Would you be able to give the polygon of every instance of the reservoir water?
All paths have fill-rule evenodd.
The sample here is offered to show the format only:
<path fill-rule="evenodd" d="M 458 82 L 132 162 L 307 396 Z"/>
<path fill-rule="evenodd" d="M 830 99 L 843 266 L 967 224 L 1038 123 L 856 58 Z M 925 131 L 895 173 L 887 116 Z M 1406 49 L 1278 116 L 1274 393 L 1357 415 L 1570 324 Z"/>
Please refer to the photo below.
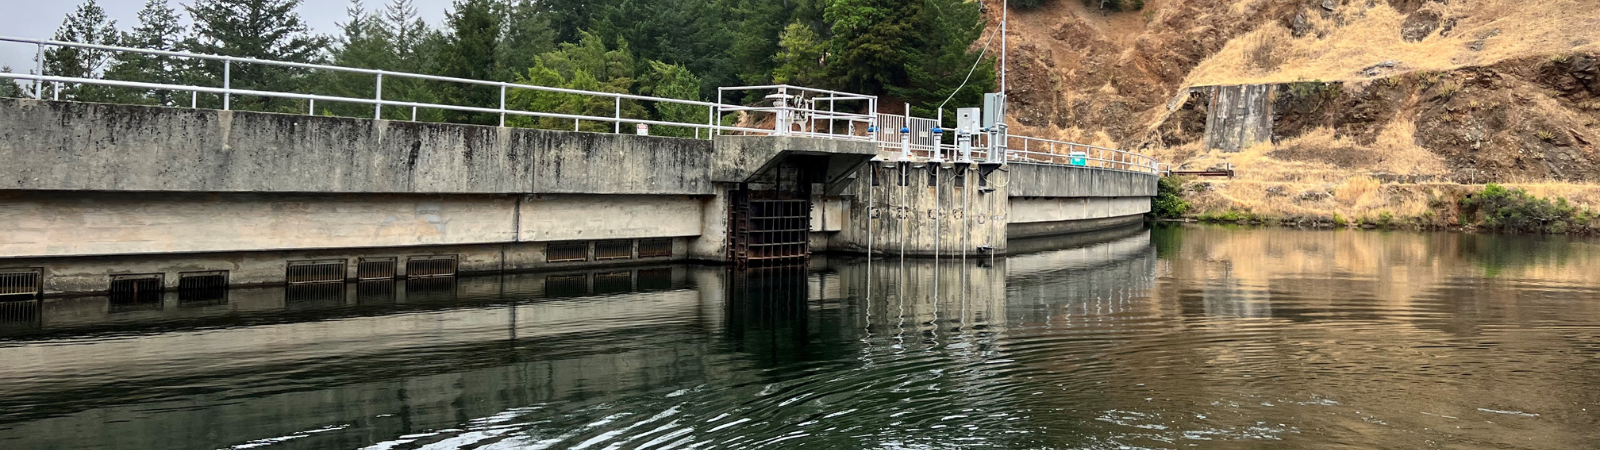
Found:
<path fill-rule="evenodd" d="M 0 308 L 0 449 L 644 448 L 1596 448 L 1600 439 L 1600 241 L 1559 237 L 1164 225 L 1013 244 L 1009 258 L 926 259 L 817 257 L 807 266 L 736 271 L 716 266 L 677 265 L 287 288 L 239 289 L 200 299 L 161 298 L 115 303 L 104 297 L 50 299 Z"/>

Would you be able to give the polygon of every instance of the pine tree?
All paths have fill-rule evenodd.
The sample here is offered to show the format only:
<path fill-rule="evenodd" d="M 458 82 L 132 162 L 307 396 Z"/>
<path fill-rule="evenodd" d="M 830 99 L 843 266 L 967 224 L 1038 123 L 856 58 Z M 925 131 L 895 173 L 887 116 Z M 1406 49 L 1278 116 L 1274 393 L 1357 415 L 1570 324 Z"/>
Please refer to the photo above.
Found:
<path fill-rule="evenodd" d="M 690 100 L 701 100 L 701 80 L 685 67 L 658 61 L 648 61 L 649 71 L 639 81 L 639 94 L 663 98 Z M 694 105 L 666 102 L 656 102 L 654 106 L 654 118 L 663 121 L 682 123 L 703 123 L 711 117 L 707 108 Z M 662 136 L 687 137 L 696 135 L 694 128 L 678 127 L 658 127 L 651 132 Z"/>
<path fill-rule="evenodd" d="M 923 0 L 924 7 L 911 19 L 914 29 L 921 31 L 902 48 L 902 58 L 905 81 L 885 86 L 885 91 L 891 96 L 912 103 L 912 114 L 931 118 L 939 115 L 935 109 L 949 97 L 944 116 L 953 127 L 956 108 L 976 106 L 982 102 L 982 93 L 995 91 L 995 57 L 999 43 L 994 41 L 982 61 L 978 61 L 981 50 L 972 46 L 976 40 L 984 38 L 984 23 L 979 4 L 962 0 Z M 966 85 L 957 91 L 965 79 Z"/>
<path fill-rule="evenodd" d="M 115 27 L 115 21 L 107 18 L 103 10 L 92 0 L 87 0 L 67 16 L 54 36 L 54 40 L 61 41 L 103 45 L 119 45 L 119 35 Z M 99 78 L 112 60 L 113 52 L 101 50 L 66 47 L 53 47 L 46 50 L 44 56 L 45 74 L 55 76 L 78 78 Z M 68 84 L 61 86 L 60 98 L 84 101 L 107 101 L 112 99 L 116 89 L 103 86 Z M 44 85 L 44 97 L 49 98 L 56 95 L 54 84 L 47 81 Z"/>
<path fill-rule="evenodd" d="M 600 92 L 631 93 L 635 84 L 635 60 L 626 42 L 621 42 L 616 49 L 609 49 L 598 35 L 583 32 L 578 43 L 562 43 L 557 50 L 541 55 L 534 66 L 526 70 L 526 75 L 517 77 L 516 83 Z M 620 106 L 622 118 L 650 118 L 650 112 L 634 100 L 623 100 L 618 104 L 614 99 L 590 95 L 569 94 L 523 89 L 510 91 L 509 105 L 513 109 L 601 117 L 612 117 Z M 572 120 L 518 116 L 508 119 L 508 125 L 549 129 L 572 129 Z M 608 132 L 615 130 L 616 126 L 610 122 L 589 121 L 580 123 L 578 128 L 585 131 Z"/>
<path fill-rule="evenodd" d="M 779 41 L 780 51 L 773 57 L 778 65 L 772 72 L 772 81 L 781 84 L 792 84 L 802 86 L 814 86 L 823 80 L 825 74 L 824 57 L 826 44 L 814 30 L 808 25 L 797 21 L 790 24 L 780 36 Z"/>
<path fill-rule="evenodd" d="M 907 81 L 908 48 L 916 42 L 917 33 L 925 31 L 917 29 L 914 19 L 923 13 L 925 4 L 920 1 L 903 2 L 890 0 L 835 0 L 825 7 L 824 16 L 831 26 L 832 36 L 830 54 L 835 59 L 828 65 L 837 86 L 853 91 L 871 94 L 884 94 L 886 86 L 904 85 Z"/>
<path fill-rule="evenodd" d="M 497 59 L 504 16 L 503 4 L 490 0 L 456 0 L 446 17 L 446 35 L 438 50 L 439 74 L 446 76 L 477 80 L 492 80 L 498 71 Z M 452 105 L 488 108 L 499 107 L 499 89 L 489 86 L 450 83 L 444 86 L 444 102 Z M 488 125 L 497 124 L 498 116 L 493 114 L 452 111 L 447 111 L 444 118 L 450 122 Z"/>
<path fill-rule="evenodd" d="M 166 0 L 147 0 L 145 6 L 138 13 L 139 22 L 131 32 L 121 33 L 122 46 L 155 50 L 175 50 L 184 28 L 176 11 L 167 4 Z M 177 84 L 180 78 L 175 74 L 179 64 L 175 57 L 124 52 L 117 54 L 111 67 L 107 72 L 106 78 L 110 79 L 165 84 Z M 173 106 L 177 104 L 177 93 L 166 90 L 137 91 L 128 90 L 118 97 L 119 102 Z"/>
<path fill-rule="evenodd" d="M 30 97 L 16 80 L 5 78 L 0 78 L 0 98 L 17 98 Z M 0 66 L 0 73 L 13 73 L 10 66 Z"/>
<path fill-rule="evenodd" d="M 341 32 L 335 39 L 331 50 L 332 64 L 337 66 L 373 69 L 391 69 L 395 64 L 396 56 L 391 31 L 381 19 L 367 12 L 360 0 L 351 0 L 346 10 L 347 20 L 338 24 Z M 374 98 L 376 86 L 376 76 L 367 74 L 328 71 L 315 74 L 322 88 L 320 93 L 347 98 Z M 332 115 L 356 117 L 372 117 L 372 105 L 353 103 L 330 103 L 318 109 Z M 386 79 L 385 98 L 390 98 L 396 78 Z"/>
<path fill-rule="evenodd" d="M 519 0 L 512 4 L 508 4 L 501 41 L 497 47 L 496 63 L 497 69 L 496 79 L 509 80 L 535 64 L 535 60 L 540 54 L 554 50 L 554 30 L 549 22 L 549 15 L 541 8 L 539 3 L 532 0 Z"/>
<path fill-rule="evenodd" d="M 193 4 L 185 7 L 193 20 L 193 33 L 183 41 L 182 48 L 191 52 L 279 61 L 310 63 L 318 61 L 329 41 L 328 37 L 309 34 L 307 27 L 295 11 L 302 0 L 194 0 Z M 302 69 L 256 64 L 235 63 L 231 65 L 231 84 L 232 88 L 282 92 L 291 92 L 306 83 L 308 72 Z M 290 111 L 303 110 L 302 101 L 277 98 L 258 98 L 234 96 L 234 108 L 275 111 Z M 194 67 L 198 81 L 214 86 L 222 86 L 225 64 L 221 61 L 203 60 Z"/>

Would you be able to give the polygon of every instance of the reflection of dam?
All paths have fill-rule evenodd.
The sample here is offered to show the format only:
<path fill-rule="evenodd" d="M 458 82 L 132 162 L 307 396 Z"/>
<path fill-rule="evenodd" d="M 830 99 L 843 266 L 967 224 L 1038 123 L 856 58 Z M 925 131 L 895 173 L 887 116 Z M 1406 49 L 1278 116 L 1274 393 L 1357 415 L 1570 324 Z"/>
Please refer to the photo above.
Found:
<path fill-rule="evenodd" d="M 1103 232 L 1099 236 L 1108 240 L 1091 243 L 1073 242 L 1076 246 L 1010 257 L 1008 263 L 1006 295 L 1014 318 L 1029 323 L 1041 320 L 1040 314 L 1049 315 L 1081 316 L 1111 314 L 1130 311 L 1150 302 L 1134 302 L 1155 285 L 1157 255 L 1151 240 L 1150 231 L 1141 227 Z"/>
<path fill-rule="evenodd" d="M 109 296 L 44 299 L 26 320 L 9 324 L 0 342 L 0 405 L 28 405 L 0 409 L 0 448 L 221 448 L 261 439 L 299 436 L 282 444 L 294 448 L 358 447 L 397 436 L 460 427 L 464 420 L 530 411 L 529 405 L 560 404 L 562 408 L 582 408 L 624 398 L 659 398 L 698 385 L 746 385 L 763 381 L 746 367 L 782 369 L 809 358 L 883 358 L 871 352 L 942 348 L 952 358 L 974 364 L 1001 348 L 997 343 L 1010 321 L 1034 308 L 1028 291 L 1039 283 L 1059 283 L 1071 291 L 1051 298 L 1088 299 L 1119 279 L 1139 290 L 1149 276 L 1153 255 L 1145 230 L 1104 235 L 1114 241 L 1008 258 L 930 259 L 814 260 L 811 267 L 732 271 L 719 267 L 666 265 L 565 272 L 225 290 L 201 302 L 170 292 L 133 301 Z M 951 388 L 984 386 L 987 370 L 977 367 L 952 381 Z M 860 357 L 862 336 L 892 336 L 893 349 L 872 342 Z"/>

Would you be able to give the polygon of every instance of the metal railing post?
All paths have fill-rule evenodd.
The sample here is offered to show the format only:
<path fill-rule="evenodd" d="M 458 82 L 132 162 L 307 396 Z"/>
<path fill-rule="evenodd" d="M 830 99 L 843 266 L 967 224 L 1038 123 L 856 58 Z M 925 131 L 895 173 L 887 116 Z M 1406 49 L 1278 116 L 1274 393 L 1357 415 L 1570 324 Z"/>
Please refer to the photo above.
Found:
<path fill-rule="evenodd" d="M 411 110 L 411 121 L 414 122 L 417 120 L 417 114 L 418 108 L 414 105 Z"/>
<path fill-rule="evenodd" d="M 53 91 L 52 93 L 54 101 L 60 101 L 60 92 L 62 88 L 62 82 L 53 82 Z"/>
<path fill-rule="evenodd" d="M 503 83 L 500 87 L 500 121 L 499 126 L 504 128 L 507 107 L 506 100 L 507 86 Z"/>
<path fill-rule="evenodd" d="M 383 79 L 383 73 L 379 72 L 376 76 L 375 95 L 375 105 L 374 120 L 381 120 L 382 97 Z"/>
<path fill-rule="evenodd" d="M 231 106 L 231 57 L 225 57 L 223 87 L 224 91 L 223 98 L 223 110 L 230 110 Z"/>
<path fill-rule="evenodd" d="M 310 115 L 314 116 L 315 99 L 308 99 L 308 115 Z"/>
<path fill-rule="evenodd" d="M 198 91 L 191 91 L 191 109 L 197 109 L 197 103 Z"/>
<path fill-rule="evenodd" d="M 614 119 L 615 117 L 614 126 L 614 134 L 620 134 L 620 109 L 621 97 L 616 95 L 615 100 Z"/>
<path fill-rule="evenodd" d="M 42 99 L 42 93 L 44 70 L 44 64 L 43 53 L 44 43 L 37 43 L 37 50 L 36 55 L 37 69 L 35 73 L 36 78 L 34 80 L 34 99 L 38 100 Z"/>

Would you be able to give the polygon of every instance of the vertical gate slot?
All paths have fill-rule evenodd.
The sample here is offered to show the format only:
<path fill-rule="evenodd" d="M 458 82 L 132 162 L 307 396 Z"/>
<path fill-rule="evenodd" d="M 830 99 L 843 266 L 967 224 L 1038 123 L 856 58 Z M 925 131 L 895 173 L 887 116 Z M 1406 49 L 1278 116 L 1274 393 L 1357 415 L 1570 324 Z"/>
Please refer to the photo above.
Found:
<path fill-rule="evenodd" d="M 672 252 L 673 240 L 670 238 L 662 238 L 658 239 L 644 239 L 639 241 L 638 248 L 639 258 L 653 258 L 672 257 Z"/>
<path fill-rule="evenodd" d="M 133 275 L 118 275 L 112 276 L 109 289 L 110 305 L 112 312 L 122 312 L 140 310 L 160 310 L 162 305 L 162 296 L 164 289 L 164 274 L 135 274 Z"/>
<path fill-rule="evenodd" d="M 288 261 L 286 277 L 288 284 L 332 283 L 336 282 L 341 283 L 345 281 L 346 275 L 346 260 L 341 259 L 337 260 L 318 260 Z"/>
<path fill-rule="evenodd" d="M 35 326 L 39 322 L 41 302 L 37 299 L 19 296 L 0 297 L 0 330 L 13 327 L 28 328 Z"/>
<path fill-rule="evenodd" d="M 42 297 L 42 269 L 34 268 L 27 269 L 6 269 L 0 270 L 0 301 L 33 300 Z"/>
<path fill-rule="evenodd" d="M 362 281 L 375 280 L 392 280 L 397 278 L 397 258 L 393 257 L 365 257 L 358 259 L 357 270 L 357 279 Z"/>
<path fill-rule="evenodd" d="M 577 242 L 567 242 L 551 243 L 547 244 L 546 250 L 547 262 L 580 262 L 588 260 L 588 243 L 583 241 Z"/>
<path fill-rule="evenodd" d="M 578 297 L 584 296 L 588 294 L 588 283 L 587 276 L 583 274 L 573 274 L 571 275 L 552 275 L 545 278 L 544 283 L 544 293 L 547 298 L 555 298 Z"/>
<path fill-rule="evenodd" d="M 595 241 L 595 257 L 596 261 L 605 260 L 633 259 L 633 240 L 605 240 L 605 241 Z"/>
<path fill-rule="evenodd" d="M 204 272 L 187 272 L 179 274 L 179 283 L 178 300 L 180 306 L 201 306 L 226 304 L 228 291 L 228 271 L 208 271 Z"/>
<path fill-rule="evenodd" d="M 454 277 L 457 272 L 457 255 L 439 255 L 435 256 L 410 256 L 407 261 L 406 272 L 408 278 Z"/>

